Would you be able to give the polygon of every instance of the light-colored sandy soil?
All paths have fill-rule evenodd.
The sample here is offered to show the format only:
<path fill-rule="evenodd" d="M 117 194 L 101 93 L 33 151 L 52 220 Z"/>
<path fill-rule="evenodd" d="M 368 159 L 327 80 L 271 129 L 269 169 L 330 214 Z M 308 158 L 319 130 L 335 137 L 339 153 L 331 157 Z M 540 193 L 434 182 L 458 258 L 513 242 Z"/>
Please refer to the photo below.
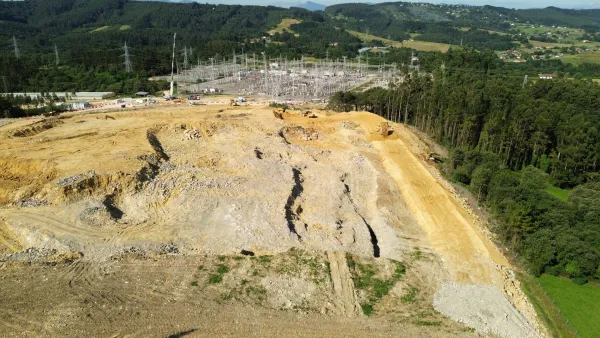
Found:
<path fill-rule="evenodd" d="M 0 301 L 5 305 L 0 314 L 0 333 L 18 336 L 93 336 L 104 335 L 163 336 L 171 334 L 209 335 L 304 336 L 449 336 L 472 334 L 450 314 L 435 312 L 432 299 L 445 282 L 490 285 L 503 292 L 522 312 L 517 285 L 507 288 L 507 262 L 477 227 L 474 220 L 411 150 L 401 132 L 383 139 L 373 131 L 381 119 L 369 113 L 335 114 L 320 111 L 316 120 L 303 117 L 300 111 L 284 114 L 284 120 L 276 119 L 269 108 L 212 106 L 193 107 L 169 106 L 111 113 L 72 115 L 62 118 L 20 120 L 0 128 Z M 354 254 L 370 266 L 383 268 L 376 276 L 385 276 L 389 260 L 405 262 L 407 273 L 374 306 L 374 318 L 362 316 L 360 308 L 370 290 L 363 289 L 359 300 L 344 253 Z M 519 312 L 509 309 L 493 314 L 510 318 L 501 325 L 520 324 L 516 331 L 530 336 Z M 489 331 L 503 336 L 503 330 Z M 241 256 L 242 251 L 256 257 Z"/>

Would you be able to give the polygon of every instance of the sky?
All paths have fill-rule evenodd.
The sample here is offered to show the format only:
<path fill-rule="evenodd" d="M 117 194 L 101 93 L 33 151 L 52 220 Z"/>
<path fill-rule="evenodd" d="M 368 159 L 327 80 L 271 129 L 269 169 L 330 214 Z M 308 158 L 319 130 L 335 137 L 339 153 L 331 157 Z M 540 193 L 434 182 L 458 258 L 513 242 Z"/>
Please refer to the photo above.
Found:
<path fill-rule="evenodd" d="M 587 9 L 594 8 L 600 9 L 600 0 L 569 0 L 531 0 L 527 1 L 519 0 L 503 0 L 499 1 L 481 0 L 430 0 L 412 0 L 416 2 L 418 1 L 439 4 L 441 3 L 450 4 L 489 5 L 502 7 L 515 8 L 542 8 L 552 6 L 563 8 Z M 268 5 L 272 4 L 280 6 L 287 5 L 291 5 L 305 2 L 307 0 L 207 0 L 196 0 L 200 3 L 231 4 L 256 5 Z M 348 0 L 310 0 L 314 2 L 325 5 L 331 5 L 340 3 L 359 2 L 367 2 L 372 3 L 396 1 L 394 0 L 381 1 L 375 0 L 356 1 Z M 176 2 L 181 0 L 170 0 Z"/>

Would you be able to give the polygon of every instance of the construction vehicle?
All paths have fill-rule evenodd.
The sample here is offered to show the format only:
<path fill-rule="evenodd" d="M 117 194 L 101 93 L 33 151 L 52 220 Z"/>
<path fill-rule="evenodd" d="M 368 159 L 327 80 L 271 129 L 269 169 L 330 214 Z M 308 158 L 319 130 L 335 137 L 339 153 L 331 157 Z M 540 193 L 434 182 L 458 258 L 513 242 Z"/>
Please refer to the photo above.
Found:
<path fill-rule="evenodd" d="M 441 157 L 439 154 L 432 152 L 428 152 L 426 155 L 426 159 L 435 163 L 441 163 L 442 161 Z"/>
<path fill-rule="evenodd" d="M 386 137 L 393 132 L 392 127 L 388 124 L 390 123 L 383 121 L 385 122 L 381 122 L 377 127 L 377 133 L 385 137 Z"/>
<path fill-rule="evenodd" d="M 283 120 L 283 114 L 285 111 L 285 109 L 283 108 L 277 108 L 273 110 L 273 113 L 276 118 Z"/>
<path fill-rule="evenodd" d="M 230 99 L 230 106 L 239 106 L 238 102 L 236 100 L 232 99 Z"/>

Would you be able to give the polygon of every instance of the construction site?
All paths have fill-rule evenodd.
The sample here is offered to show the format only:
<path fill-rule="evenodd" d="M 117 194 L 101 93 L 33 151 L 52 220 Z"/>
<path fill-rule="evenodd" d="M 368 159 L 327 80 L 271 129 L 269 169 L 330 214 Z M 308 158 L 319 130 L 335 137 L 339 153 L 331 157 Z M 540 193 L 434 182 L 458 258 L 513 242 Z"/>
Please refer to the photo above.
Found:
<path fill-rule="evenodd" d="M 151 106 L 9 120 L 0 125 L 0 296 L 0 335 L 10 337 L 54 336 L 169 337 L 224 336 L 373 337 L 394 336 L 429 337 L 540 337 L 546 334 L 507 261 L 482 222 L 424 154 L 445 152 L 408 126 L 391 123 L 369 112 L 334 113 L 312 102 L 289 109 L 267 107 L 259 96 L 294 99 L 318 97 L 367 82 L 371 75 L 384 79 L 394 68 L 367 70 L 344 62 L 306 66 L 302 60 L 259 69 L 204 65 L 179 74 L 180 91 L 186 79 L 206 79 L 194 90 L 232 85 L 249 99 L 233 108 L 222 95 L 204 98 L 208 105 L 194 106 L 164 102 Z"/>

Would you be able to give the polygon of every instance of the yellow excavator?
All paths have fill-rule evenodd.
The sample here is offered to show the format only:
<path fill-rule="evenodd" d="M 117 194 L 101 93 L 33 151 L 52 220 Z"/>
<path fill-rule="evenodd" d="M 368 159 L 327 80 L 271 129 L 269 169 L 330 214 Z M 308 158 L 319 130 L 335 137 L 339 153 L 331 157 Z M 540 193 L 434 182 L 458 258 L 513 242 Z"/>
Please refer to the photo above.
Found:
<path fill-rule="evenodd" d="M 383 137 L 387 137 L 392 131 L 392 127 L 388 124 L 390 123 L 383 121 L 385 122 L 381 122 L 377 127 L 377 133 L 383 136 Z"/>
<path fill-rule="evenodd" d="M 273 113 L 276 118 L 284 120 L 283 119 L 283 113 L 287 110 L 284 108 L 277 108 L 273 110 Z"/>

